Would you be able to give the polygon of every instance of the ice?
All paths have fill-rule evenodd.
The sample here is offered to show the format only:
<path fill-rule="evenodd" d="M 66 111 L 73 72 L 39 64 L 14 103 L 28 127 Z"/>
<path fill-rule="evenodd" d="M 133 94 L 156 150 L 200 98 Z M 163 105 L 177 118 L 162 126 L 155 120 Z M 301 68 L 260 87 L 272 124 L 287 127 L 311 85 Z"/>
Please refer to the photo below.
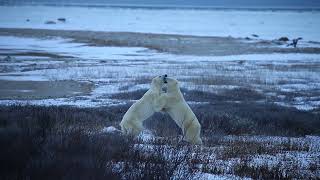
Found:
<path fill-rule="evenodd" d="M 256 34 L 263 39 L 277 39 L 283 36 L 291 38 L 303 37 L 307 41 L 320 41 L 320 36 L 318 32 L 320 28 L 320 11 L 272 11 L 228 10 L 227 11 L 219 10 L 171 9 L 141 9 L 117 8 L 58 7 L 42 6 L 20 6 L 16 7 L 10 6 L 0 6 L 0 27 L 21 28 L 63 29 L 103 31 L 114 31 L 164 33 L 171 34 L 180 34 L 210 36 L 216 36 L 251 37 L 252 34 Z M 67 18 L 65 23 L 56 21 L 60 17 Z M 45 24 L 49 19 L 57 22 L 57 24 Z M 26 19 L 30 20 L 28 23 Z"/>

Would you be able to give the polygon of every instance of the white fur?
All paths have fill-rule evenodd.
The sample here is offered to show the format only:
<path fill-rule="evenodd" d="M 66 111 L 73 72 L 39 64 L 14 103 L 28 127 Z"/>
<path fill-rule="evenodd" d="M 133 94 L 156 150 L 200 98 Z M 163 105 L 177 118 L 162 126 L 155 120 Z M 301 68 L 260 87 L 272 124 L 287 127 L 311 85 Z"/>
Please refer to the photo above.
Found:
<path fill-rule="evenodd" d="M 167 97 L 166 104 L 163 110 L 163 111 L 167 112 L 176 123 L 182 130 L 184 136 L 184 140 L 194 144 L 202 144 L 202 141 L 200 137 L 201 126 L 197 118 L 189 106 L 186 102 L 180 90 L 179 86 L 178 81 L 172 78 L 167 78 L 167 91 L 166 95 Z"/>
<path fill-rule="evenodd" d="M 125 134 L 130 134 L 134 136 L 137 136 L 143 129 L 143 121 L 151 116 L 156 112 L 160 112 L 163 107 L 165 104 L 166 97 L 165 99 L 163 92 L 162 94 L 163 77 L 161 76 L 153 78 L 150 89 L 143 95 L 143 97 L 132 105 L 125 114 L 120 124 L 122 132 Z"/>

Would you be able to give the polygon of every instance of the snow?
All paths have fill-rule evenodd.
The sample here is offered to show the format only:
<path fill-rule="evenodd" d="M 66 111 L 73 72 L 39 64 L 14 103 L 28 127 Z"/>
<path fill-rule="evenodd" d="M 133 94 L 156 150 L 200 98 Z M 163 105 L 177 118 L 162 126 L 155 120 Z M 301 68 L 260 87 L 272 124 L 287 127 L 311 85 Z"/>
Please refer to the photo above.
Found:
<path fill-rule="evenodd" d="M 14 59 L 12 60 L 35 60 L 33 59 L 47 60 L 50 58 L 48 57 L 40 57 L 28 56 L 20 55 L 22 56 L 10 57 Z M 8 49 L 0 49 L 0 52 L 3 53 L 7 53 L 8 51 Z M 2 60 L 6 58 L 8 56 L 4 56 L 0 55 L 0 60 Z M 4 44 L 3 41 L 0 45 L 0 47 Z M 1 38 L 5 36 L 0 36 L 1 41 L 2 40 Z M 10 60 L 11 61 L 6 61 L 8 62 L 12 61 Z"/>
<path fill-rule="evenodd" d="M 269 97 L 279 97 L 274 102 L 282 106 L 294 107 L 301 110 L 311 110 L 320 107 L 320 99 L 303 98 L 286 101 L 286 97 L 280 94 L 285 93 L 303 92 L 307 94 L 318 91 L 320 86 L 320 77 L 317 68 L 317 64 L 320 58 L 320 54 L 289 53 L 285 54 L 274 53 L 270 54 L 251 54 L 224 56 L 193 56 L 159 53 L 145 48 L 125 47 L 95 47 L 80 43 L 73 43 L 68 39 L 42 39 L 0 36 L 0 49 L 7 49 L 6 53 L 22 52 L 43 52 L 76 57 L 58 60 L 54 58 L 24 57 L 15 56 L 9 61 L 0 61 L 0 66 L 10 70 L 0 73 L 0 80 L 21 81 L 48 81 L 63 80 L 88 81 L 94 84 L 94 88 L 90 95 L 80 99 L 68 98 L 24 101 L 26 100 L 8 102 L 7 100 L 1 100 L 0 104 L 12 104 L 16 103 L 46 105 L 74 105 L 80 107 L 93 107 L 110 105 L 123 104 L 130 101 L 110 99 L 110 95 L 118 93 L 126 93 L 149 88 L 149 82 L 139 82 L 140 77 L 150 78 L 156 74 L 169 74 L 174 77 L 187 80 L 181 82 L 181 87 L 191 90 L 198 90 L 216 93 L 227 89 L 231 90 L 242 86 L 232 80 L 232 84 L 215 84 L 214 79 L 206 83 L 204 77 L 204 82 L 187 81 L 194 78 L 206 76 L 211 77 L 227 76 L 232 79 L 240 79 L 251 84 L 259 93 L 264 94 L 266 88 L 281 91 L 276 93 L 267 92 Z M 307 66 L 312 69 L 291 69 L 291 66 Z M 271 67 L 277 68 L 282 66 L 287 68 L 285 72 Z M 193 104 L 208 103 L 206 102 L 187 102 Z M 253 84 L 256 80 L 260 81 L 264 84 Z M 240 65 L 238 61 L 245 61 Z M 281 83 L 286 80 L 289 83 Z"/>
<path fill-rule="evenodd" d="M 20 75 L 16 73 L 6 73 L 8 75 L 3 75 L 4 73 L 0 73 L 0 80 L 17 81 L 47 81 L 50 80 L 46 77 L 37 75 Z"/>
<path fill-rule="evenodd" d="M 71 43 L 69 39 L 56 38 L 54 39 L 45 39 L 27 38 L 7 36 L 0 36 L 0 48 L 6 49 L 10 52 L 22 51 L 43 52 L 52 53 L 60 55 L 70 56 L 84 59 L 101 60 L 150 60 L 157 61 L 155 60 L 170 61 L 192 62 L 211 61 L 233 61 L 237 60 L 256 61 L 295 61 L 299 60 L 310 61 L 318 61 L 320 58 L 320 54 L 291 53 L 287 53 L 253 54 L 252 54 L 221 56 L 203 56 L 183 55 L 179 55 L 164 53 L 158 53 L 148 49 L 139 47 L 102 47 L 90 46 L 80 43 Z"/>
<path fill-rule="evenodd" d="M 77 57 L 85 59 L 103 59 L 107 58 L 112 59 L 121 58 L 127 58 L 126 54 L 132 54 L 132 56 L 139 56 L 139 52 L 146 50 L 145 48 L 123 47 L 98 47 L 88 46 L 84 44 L 78 43 L 71 43 L 69 39 L 56 38 L 54 39 L 44 39 L 28 38 L 24 38 L 9 36 L 0 36 L 0 48 L 9 50 L 15 52 L 15 51 L 22 52 L 28 51 L 43 52 L 47 52 L 67 56 Z"/>
<path fill-rule="evenodd" d="M 96 100 L 92 97 L 88 96 L 89 97 L 84 97 L 83 99 L 69 98 L 60 98 L 50 99 L 30 100 L 0 100 L 0 104 L 8 106 L 13 105 L 29 105 L 48 106 L 73 106 L 81 108 L 94 107 L 98 107 L 120 105 L 126 104 L 127 103 L 122 101 L 111 99 L 105 99 L 102 101 Z"/>
<path fill-rule="evenodd" d="M 121 131 L 113 126 L 108 126 L 110 127 L 104 127 L 101 131 L 104 133 L 113 133 Z"/>
<path fill-rule="evenodd" d="M 273 93 L 267 92 L 269 97 L 277 97 L 275 103 L 283 106 L 294 107 L 301 110 L 311 110 L 320 107 L 320 100 L 313 96 L 317 94 L 309 94 L 318 91 L 320 85 L 319 81 L 320 75 L 316 70 L 310 70 L 297 71 L 288 69 L 287 71 L 280 71 L 269 69 L 261 69 L 261 65 L 269 63 L 263 60 L 259 61 L 247 61 L 244 65 L 240 65 L 236 62 L 232 61 L 214 61 L 214 63 L 207 61 L 196 63 L 190 60 L 181 65 L 176 61 L 168 59 L 164 62 L 150 59 L 147 64 L 136 65 L 134 60 L 111 60 L 110 64 L 93 61 L 84 62 L 78 61 L 72 62 L 50 69 L 29 70 L 24 72 L 17 71 L 6 73 L 7 72 L 0 73 L 0 80 L 23 81 L 43 81 L 70 80 L 90 82 L 94 84 L 94 88 L 90 94 L 84 98 L 69 98 L 38 100 L 18 100 L 10 102 L 1 99 L 0 104 L 15 104 L 13 103 L 44 105 L 69 105 L 81 107 L 94 107 L 120 104 L 124 104 L 130 101 L 110 99 L 110 95 L 120 93 L 129 93 L 137 90 L 149 88 L 149 81 L 140 82 L 140 77 L 150 78 L 156 74 L 168 74 L 181 80 L 181 87 L 190 90 L 199 90 L 214 93 L 218 93 L 225 90 L 230 90 L 243 87 L 234 81 L 240 78 L 247 83 L 250 83 L 259 93 L 264 94 L 266 89 L 271 89 Z M 203 81 L 198 82 L 191 80 L 194 78 L 198 79 L 204 75 L 212 78 L 222 76 L 226 76 L 231 78 L 233 84 L 216 84 L 214 78 L 207 83 L 205 77 Z M 290 100 L 286 100 L 290 95 L 284 96 L 282 93 L 289 93 L 300 92 L 306 94 Z M 290 65 L 292 60 L 279 60 L 268 62 L 285 66 Z M 310 57 L 310 62 L 304 62 L 302 54 L 301 61 L 307 64 L 317 60 Z M 254 81 L 257 77 L 259 81 L 266 82 L 263 84 L 255 84 Z M 187 102 L 193 104 L 208 103 L 206 102 Z M 270 59 L 278 57 L 275 55 L 271 55 Z M 299 62 L 293 60 L 293 64 L 301 63 Z M 299 54 L 297 54 L 295 59 L 299 59 Z M 283 85 L 284 80 L 289 82 Z M 284 59 L 289 56 L 283 55 Z M 222 58 L 220 57 L 211 57 L 214 58 Z M 165 63 L 169 61 L 173 63 Z M 76 67 L 72 66 L 76 63 Z M 315 98 L 308 98 L 310 96 Z"/>
<path fill-rule="evenodd" d="M 194 146 L 190 149 L 186 146 L 178 146 L 169 143 L 165 144 L 154 143 L 158 140 L 163 139 L 163 137 L 152 136 L 151 141 L 139 141 L 133 145 L 137 151 L 145 156 L 154 155 L 154 152 L 160 152 L 155 156 L 162 156 L 166 160 L 173 162 L 179 157 L 183 157 L 188 160 L 179 163 L 170 179 L 179 179 L 188 177 L 188 179 L 204 179 L 252 179 L 249 177 L 242 177 L 236 176 L 236 170 L 239 165 L 250 167 L 258 171 L 261 168 L 268 168 L 272 172 L 290 175 L 294 175 L 294 177 L 317 177 L 318 171 L 314 172 L 310 167 L 318 166 L 319 162 L 319 136 L 309 136 L 296 138 L 292 137 L 262 136 L 225 136 L 219 137 L 219 144 L 215 145 Z M 247 148 L 251 149 L 243 154 L 241 153 L 235 157 L 232 156 L 228 157 L 228 148 L 238 144 L 242 146 L 242 148 Z M 253 150 L 249 145 L 253 144 L 263 149 L 261 153 L 257 152 L 251 152 Z M 123 169 L 121 163 L 123 162 L 119 162 L 112 165 L 121 173 Z M 221 158 L 220 153 L 226 153 L 227 157 Z M 254 175 L 249 172 L 251 171 L 244 170 L 249 176 Z M 206 173 L 208 170 L 212 172 L 217 174 Z M 189 154 L 188 158 L 184 157 L 185 154 Z"/>
<path fill-rule="evenodd" d="M 75 62 L 69 61 L 70 64 L 74 63 L 77 67 L 63 66 L 64 61 L 53 61 L 49 58 L 27 56 L 14 58 L 13 62 L 1 61 L 0 66 L 20 66 L 33 64 L 36 60 L 38 65 L 62 64 L 57 68 L 34 70 L 23 72 L 18 71 L 7 73 L 0 73 L 0 80 L 35 81 L 68 80 L 87 81 L 94 83 L 94 89 L 89 95 L 64 98 L 33 100 L 0 100 L 0 104 L 43 105 L 68 105 L 82 107 L 94 107 L 119 105 L 131 102 L 126 100 L 109 99 L 109 95 L 149 88 L 149 84 L 145 82 L 134 82 L 141 77 L 149 77 L 155 74 L 163 74 L 169 72 L 173 76 L 187 79 L 193 76 L 209 76 L 213 77 L 227 74 L 230 78 L 239 77 L 247 78 L 250 83 L 259 93 L 263 93 L 264 88 L 278 89 L 281 93 L 318 91 L 320 86 L 318 69 L 296 71 L 288 69 L 281 71 L 261 68 L 261 64 L 287 65 L 291 64 L 319 62 L 320 54 L 303 54 L 299 53 L 281 54 L 251 54 L 228 56 L 188 56 L 154 52 L 145 48 L 125 47 L 93 47 L 79 43 L 71 43 L 69 39 L 41 39 L 0 36 L 0 49 L 8 49 L 12 52 L 23 52 L 32 51 L 53 53 L 81 58 Z M 108 31 L 128 31 L 201 35 L 224 36 L 232 35 L 244 37 L 254 33 L 259 34 L 261 38 L 272 39 L 282 36 L 295 37 L 300 36 L 310 40 L 320 40 L 320 36 L 317 31 L 320 26 L 320 12 L 302 12 L 288 11 L 284 12 L 258 11 L 234 11 L 198 10 L 162 10 L 107 8 L 55 7 L 30 6 L 18 7 L 8 7 L 0 6 L 0 27 L 17 27 L 59 29 L 101 30 Z M 257 167 L 261 166 L 274 167 L 280 164 L 284 173 L 289 172 L 291 166 L 297 166 L 301 169 L 308 170 L 312 163 L 319 166 L 320 136 L 308 136 L 299 138 L 268 136 L 226 136 L 221 138 L 221 142 L 244 142 L 258 142 L 266 147 L 271 146 L 295 147 L 299 150 L 284 150 L 277 153 L 248 155 L 248 163 L 252 166 Z M 283 106 L 294 107 L 301 110 L 311 110 L 320 107 L 320 98 L 315 94 L 308 96 L 298 95 L 291 100 L 285 100 L 286 96 L 276 92 L 268 92 L 269 96 L 279 97 L 280 102 L 274 102 Z M 240 158 L 232 158 L 225 160 L 219 159 L 217 154 L 213 153 L 208 154 L 201 152 L 205 160 L 226 173 L 230 173 L 239 162 Z M 221 84 L 198 84 L 193 81 L 182 81 L 181 86 L 189 90 L 202 90 L 213 92 L 226 89 L 230 90 L 241 87 L 237 85 Z M 148 153 L 163 145 L 151 144 L 157 138 L 152 131 L 145 130 L 139 134 L 139 144 L 135 144 L 139 150 Z M 227 174 L 218 175 L 206 173 L 195 173 L 192 179 L 237 179 L 241 177 Z M 184 150 L 177 151 L 168 145 L 164 145 L 164 153 L 167 159 L 184 154 Z M 54 20 L 59 17 L 65 17 L 68 22 L 51 25 L 44 25 L 45 20 Z M 102 128 L 101 133 L 116 133 L 121 131 L 113 126 Z M 254 77 L 262 78 L 266 85 L 262 87 L 253 82 Z M 15 90 L 23 92 L 32 92 L 28 88 Z M 120 171 L 122 161 L 113 167 Z M 189 104 L 210 103 L 204 102 L 188 101 Z M 240 60 L 246 62 L 240 65 L 235 62 Z M 290 80 L 290 83 L 280 84 L 284 80 Z M 205 147 L 215 149 L 221 148 L 222 145 L 217 145 L 221 147 Z M 101 63 L 97 60 L 104 60 L 108 63 Z M 182 61 L 184 65 L 176 65 Z M 31 22 L 26 22 L 27 17 Z M 215 18 L 220 21 L 214 22 Z M 0 59 L 6 58 L 2 55 Z"/>
<path fill-rule="evenodd" d="M 218 36 L 249 37 L 253 34 L 257 34 L 261 39 L 277 39 L 283 36 L 291 38 L 303 37 L 307 41 L 320 41 L 320 37 L 318 30 L 320 27 L 320 11 L 261 11 L 239 10 L 230 10 L 226 11 L 218 10 L 172 9 L 139 9 L 121 8 L 65 7 L 35 6 L 0 6 L 0 27 L 21 28 L 63 29 L 89 30 L 98 31 L 120 31 L 177 34 L 199 35 L 206 36 Z M 49 19 L 57 22 L 57 24 L 45 24 Z M 65 23 L 56 20 L 61 17 L 67 18 Z M 30 20 L 28 23 L 26 19 Z"/>
<path fill-rule="evenodd" d="M 145 142 L 149 142 L 155 139 L 155 135 L 149 130 L 145 129 L 147 130 L 143 130 L 138 136 L 138 137 L 141 141 L 147 143 Z"/>
<path fill-rule="evenodd" d="M 198 173 L 194 175 L 193 178 L 190 179 L 195 180 L 226 180 L 243 179 L 243 180 L 246 179 L 248 180 L 252 178 L 242 178 L 232 175 L 219 175 L 207 173 Z"/>
<path fill-rule="evenodd" d="M 309 83 L 308 85 L 304 84 L 292 84 L 280 85 L 281 91 L 286 92 L 304 91 L 307 90 L 315 90 L 319 88 L 320 87 L 320 83 Z M 296 99 L 297 101 L 300 99 Z"/>
<path fill-rule="evenodd" d="M 310 142 L 310 151 L 313 152 L 320 152 L 320 136 L 306 136 L 306 137 Z"/>

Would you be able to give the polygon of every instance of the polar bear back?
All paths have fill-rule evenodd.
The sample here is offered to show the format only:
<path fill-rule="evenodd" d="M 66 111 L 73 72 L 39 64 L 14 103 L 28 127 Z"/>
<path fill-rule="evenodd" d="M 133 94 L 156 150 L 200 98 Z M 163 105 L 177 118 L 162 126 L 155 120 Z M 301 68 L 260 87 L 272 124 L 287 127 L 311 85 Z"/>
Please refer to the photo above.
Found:
<path fill-rule="evenodd" d="M 124 116 L 123 119 L 126 119 L 129 114 L 131 119 L 133 117 L 131 117 L 134 113 L 136 119 L 144 120 L 151 116 L 154 112 L 153 106 L 151 106 L 152 103 L 154 99 L 154 92 L 150 90 L 148 90 L 143 96 L 143 97 L 133 104 L 128 110 Z"/>
<path fill-rule="evenodd" d="M 175 84 L 170 87 L 169 88 L 167 94 L 167 104 L 166 109 L 168 113 L 177 124 L 181 129 L 186 121 L 196 119 L 196 117 L 192 110 L 185 100 L 182 93 L 181 92 L 179 87 L 178 84 Z"/>
<path fill-rule="evenodd" d="M 181 129 L 186 121 L 195 119 L 196 118 L 195 114 L 194 114 L 189 106 L 184 99 L 180 101 L 177 101 L 177 103 L 169 104 L 167 108 L 167 111 L 168 113 L 177 124 Z"/>
<path fill-rule="evenodd" d="M 197 118 L 190 107 L 185 100 L 182 93 L 181 93 L 178 81 L 174 79 L 170 78 L 170 80 L 168 77 L 167 82 L 167 103 L 165 109 L 171 117 L 182 130 L 183 131 L 184 139 L 189 142 L 195 144 L 202 144 L 202 141 L 200 137 L 201 127 L 201 126 Z"/>

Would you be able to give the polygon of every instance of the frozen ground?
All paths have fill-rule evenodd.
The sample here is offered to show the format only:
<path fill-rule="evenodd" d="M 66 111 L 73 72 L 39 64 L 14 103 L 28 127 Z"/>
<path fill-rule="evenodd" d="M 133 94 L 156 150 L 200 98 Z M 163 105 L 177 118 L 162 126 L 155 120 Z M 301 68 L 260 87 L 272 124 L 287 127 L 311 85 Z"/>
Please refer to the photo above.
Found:
<path fill-rule="evenodd" d="M 150 157 L 168 160 L 173 163 L 174 171 L 171 178 L 176 179 L 186 178 L 189 179 L 255 179 L 284 178 L 303 179 L 307 177 L 313 179 L 317 179 L 320 175 L 319 166 L 320 160 L 319 156 L 320 140 L 318 136 L 309 136 L 301 138 L 281 137 L 255 136 L 229 136 L 219 137 L 202 147 L 198 146 L 189 147 L 177 144 L 176 140 L 169 140 L 165 138 L 160 138 L 153 135 L 151 131 L 142 132 L 133 146 L 140 159 L 138 162 L 133 161 L 131 166 L 130 163 L 112 161 L 108 163 L 108 167 L 111 166 L 113 170 L 121 174 L 124 179 L 128 178 L 148 164 L 147 158 Z M 104 133 L 113 133 L 117 131 L 112 126 L 105 129 L 113 129 L 113 131 L 104 131 Z M 128 170 L 128 166 L 133 168 Z"/>
<path fill-rule="evenodd" d="M 320 179 L 320 143 L 319 130 L 319 114 L 310 112 L 304 112 L 286 108 L 258 104 L 253 102 L 237 103 L 216 102 L 209 104 L 191 104 L 191 107 L 197 116 L 202 126 L 201 134 L 203 145 L 191 145 L 182 141 L 181 131 L 168 115 L 157 113 L 144 122 L 145 130 L 136 138 L 125 136 L 119 131 L 119 123 L 130 104 L 97 108 L 81 108 L 66 106 L 0 106 L 1 148 L 0 155 L 6 167 L 2 172 L 0 176 L 13 177 L 18 175 L 25 177 L 58 177 L 68 174 L 68 178 L 73 177 L 80 177 L 104 176 L 105 180 L 118 175 L 120 179 L 263 179 Z M 199 93 L 196 98 L 204 98 Z M 190 92 L 185 97 L 190 98 Z M 16 141 L 11 141 L 13 136 Z"/>
<path fill-rule="evenodd" d="M 291 38 L 302 37 L 309 41 L 320 41 L 320 37 L 318 31 L 320 27 L 320 11 L 267 11 L 229 10 L 225 11 L 221 10 L 166 9 L 161 10 L 157 9 L 141 9 L 119 8 L 97 8 L 75 7 L 26 6 L 0 6 L 0 27 L 20 28 L 63 29 L 102 31 L 113 31 L 159 33 L 192 35 L 217 36 L 249 37 L 253 34 L 257 34 L 263 39 L 277 39 L 283 36 Z M 58 22 L 56 18 L 66 18 L 66 22 Z M 57 22 L 56 24 L 44 24 L 49 20 Z"/>
<path fill-rule="evenodd" d="M 84 107 L 95 107 L 100 106 L 122 104 L 129 100 L 123 97 L 133 96 L 132 100 L 139 98 L 139 94 L 148 89 L 151 77 L 160 74 L 166 74 L 178 78 L 184 91 L 202 91 L 210 93 L 215 96 L 234 91 L 240 93 L 243 89 L 253 91 L 255 98 L 245 97 L 241 99 L 225 98 L 224 101 L 245 101 L 250 100 L 260 103 L 266 102 L 273 103 L 283 106 L 295 107 L 302 110 L 312 110 L 320 107 L 320 98 L 319 54 L 288 53 L 258 54 L 219 56 L 207 56 L 179 55 L 157 52 L 146 48 L 89 46 L 84 43 L 70 42 L 70 39 L 44 39 L 22 38 L 7 36 L 0 36 L 0 45 L 2 54 L 0 66 L 1 70 L 0 81 L 8 86 L 1 87 L 1 104 L 7 104 L 20 103 L 24 104 L 53 105 L 74 105 Z M 54 96 L 42 91 L 49 91 L 53 85 L 57 88 L 66 89 Z M 190 103 L 209 103 L 213 98 L 190 100 Z M 35 81 L 43 87 L 31 86 L 30 82 Z M 9 82 L 16 81 L 16 85 Z M 7 55 L 11 55 L 8 60 Z"/>

